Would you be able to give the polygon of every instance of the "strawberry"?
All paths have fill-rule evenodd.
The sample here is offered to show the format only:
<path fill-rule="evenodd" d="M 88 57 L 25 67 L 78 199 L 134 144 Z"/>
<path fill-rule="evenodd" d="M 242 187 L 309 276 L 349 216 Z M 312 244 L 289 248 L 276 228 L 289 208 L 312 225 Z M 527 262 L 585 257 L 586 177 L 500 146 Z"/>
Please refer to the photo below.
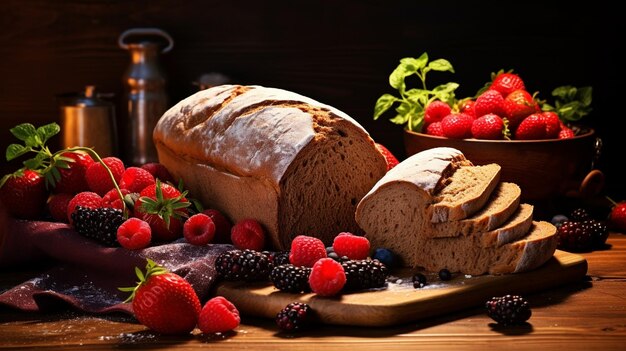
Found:
<path fill-rule="evenodd" d="M 253 219 L 242 219 L 233 226 L 231 230 L 231 241 L 235 247 L 242 250 L 247 249 L 261 251 L 265 244 L 265 238 L 266 234 L 265 231 L 259 222 Z"/>
<path fill-rule="evenodd" d="M 136 267 L 136 272 L 139 279 L 137 287 L 120 288 L 120 290 L 132 293 L 127 301 L 132 301 L 133 312 L 138 321 L 152 330 L 163 334 L 176 335 L 188 334 L 196 327 L 202 306 L 196 292 L 187 280 L 176 274 L 168 271 L 151 260 L 147 258 L 146 273 L 142 273 L 140 269 Z"/>
<path fill-rule="evenodd" d="M 140 192 L 140 196 L 136 201 L 134 205 L 134 215 L 139 218 L 149 223 L 153 233 L 154 238 L 161 241 L 170 241 L 178 238 L 182 236 L 183 224 L 181 219 L 188 216 L 188 208 L 192 204 L 185 198 L 186 192 L 182 193 L 174 187 L 166 183 L 162 183 L 158 179 L 156 183 L 148 186 Z"/>
<path fill-rule="evenodd" d="M 4 176 L 0 182 L 0 199 L 5 205 L 8 211 L 13 217 L 25 219 L 35 219 L 39 217 L 44 210 L 48 196 L 48 192 L 46 191 L 45 180 L 38 172 L 28 169 L 20 170 L 12 174 Z"/>
<path fill-rule="evenodd" d="M 199 315 L 198 326 L 202 333 L 208 334 L 213 333 L 223 333 L 234 329 L 238 327 L 240 323 L 240 317 L 239 312 L 235 306 L 228 300 L 222 296 L 216 296 L 206 302 Z"/>
<path fill-rule="evenodd" d="M 546 126 L 546 138 L 558 138 L 561 128 L 562 124 L 558 116 L 555 112 L 547 111 L 541 113 L 544 122 Z"/>
<path fill-rule="evenodd" d="M 451 113 L 451 107 L 446 103 L 442 101 L 438 100 L 434 100 L 427 105 L 425 109 L 424 120 L 425 124 L 430 124 L 435 122 L 439 122 L 445 117 Z"/>
<path fill-rule="evenodd" d="M 524 140 L 539 140 L 547 138 L 546 130 L 546 126 L 544 118 L 541 113 L 534 113 L 525 118 L 520 124 L 515 131 L 515 139 Z"/>
<path fill-rule="evenodd" d="M 571 128 L 567 127 L 562 127 L 558 135 L 558 139 L 564 139 L 573 138 L 575 135 L 574 131 Z"/>
<path fill-rule="evenodd" d="M 471 127 L 471 132 L 473 137 L 479 139 L 483 139 L 496 140 L 503 139 L 506 130 L 505 125 L 503 121 L 499 116 L 490 113 L 482 116 L 474 120 Z"/>
<path fill-rule="evenodd" d="M 139 192 L 149 185 L 154 184 L 155 180 L 154 176 L 148 171 L 142 168 L 136 167 L 129 167 L 125 169 L 119 182 L 119 187 L 122 189 L 126 189 L 131 192 Z"/>
<path fill-rule="evenodd" d="M 69 203 L 74 196 L 74 195 L 67 193 L 57 193 L 51 195 L 48 200 L 48 211 L 55 221 L 68 223 L 67 210 Z"/>
<path fill-rule="evenodd" d="M 443 130 L 442 127 L 441 122 L 435 122 L 426 126 L 426 134 L 436 136 L 444 136 Z"/>
<path fill-rule="evenodd" d="M 518 74 L 510 73 L 501 73 L 493 80 L 489 89 L 495 90 L 501 93 L 505 97 L 509 94 L 516 90 L 523 89 L 525 90 L 525 85 L 523 81 Z"/>
<path fill-rule="evenodd" d="M 188 243 L 195 245 L 206 245 L 213 240 L 215 233 L 215 225 L 211 218 L 207 215 L 202 213 L 197 213 L 188 218 L 184 223 L 183 228 L 183 235 Z"/>
<path fill-rule="evenodd" d="M 207 209 L 201 212 L 205 214 L 211 218 L 215 225 L 215 234 L 213 242 L 218 243 L 230 243 L 231 229 L 233 225 L 231 221 L 220 211 L 216 209 Z"/>
<path fill-rule="evenodd" d="M 377 143 L 375 143 L 376 147 L 383 156 L 384 156 L 387 163 L 387 171 L 388 171 L 394 167 L 399 163 L 399 161 L 386 147 L 381 144 Z"/>
<path fill-rule="evenodd" d="M 611 227 L 612 228 L 626 234 L 626 201 L 622 201 L 618 203 L 611 200 L 613 203 L 613 207 L 612 207 L 609 215 L 608 222 Z"/>
<path fill-rule="evenodd" d="M 151 241 L 152 234 L 151 229 L 148 223 L 135 217 L 129 218 L 118 227 L 116 234 L 117 242 L 123 247 L 130 250 L 136 250 L 148 247 Z"/>
<path fill-rule="evenodd" d="M 114 188 L 114 184 L 109 174 L 104 166 L 98 162 L 94 162 L 87 170 L 85 174 L 86 179 L 89 186 L 90 190 L 102 196 L 107 193 L 110 189 Z M 122 160 L 116 157 L 107 157 L 102 159 L 103 163 L 108 167 L 113 175 L 115 182 L 119 183 L 125 170 L 125 167 Z"/>
<path fill-rule="evenodd" d="M 141 168 L 146 170 L 152 174 L 154 178 L 157 178 L 164 182 L 175 184 L 173 178 L 167 168 L 163 164 L 155 162 L 152 162 L 141 165 L 140 169 Z"/>
<path fill-rule="evenodd" d="M 503 95 L 499 92 L 495 90 L 487 90 L 477 97 L 476 101 L 474 105 L 475 117 L 477 118 L 489 113 L 495 114 L 499 116 L 506 116 L 506 112 L 504 108 L 504 99 Z"/>
<path fill-rule="evenodd" d="M 475 100 L 469 99 L 465 99 L 461 101 L 460 101 L 458 105 L 459 112 L 467 114 L 474 118 L 476 118 L 475 108 Z"/>
<path fill-rule="evenodd" d="M 505 116 L 509 121 L 509 127 L 514 130 L 521 122 L 524 118 L 533 113 L 539 112 L 539 106 L 532 96 L 526 90 L 518 89 L 507 95 L 503 104 L 505 112 Z"/>
<path fill-rule="evenodd" d="M 78 205 L 79 206 L 94 209 L 104 207 L 102 198 L 97 194 L 93 192 L 85 191 L 77 194 L 71 199 L 67 207 L 67 218 L 70 223 L 72 223 L 71 215 Z"/>
<path fill-rule="evenodd" d="M 471 137 L 471 127 L 473 122 L 473 118 L 467 114 L 459 113 L 452 113 L 444 118 L 441 122 L 441 125 L 444 136 L 449 138 L 453 138 L 462 139 Z"/>
<path fill-rule="evenodd" d="M 76 194 L 80 192 L 90 190 L 85 177 L 86 170 L 95 162 L 89 154 L 82 152 L 65 152 L 60 155 L 66 160 L 68 168 L 58 168 L 60 175 L 60 179 L 55 183 L 54 192 L 59 193 L 63 193 Z"/>

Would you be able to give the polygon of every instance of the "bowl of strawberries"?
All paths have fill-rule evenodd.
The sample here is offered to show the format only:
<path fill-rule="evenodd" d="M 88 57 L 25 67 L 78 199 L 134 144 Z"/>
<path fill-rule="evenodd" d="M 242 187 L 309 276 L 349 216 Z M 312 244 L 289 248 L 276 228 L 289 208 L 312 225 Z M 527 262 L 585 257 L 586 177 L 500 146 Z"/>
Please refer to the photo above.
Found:
<path fill-rule="evenodd" d="M 593 128 L 586 127 L 580 122 L 591 110 L 591 87 L 560 86 L 552 91 L 552 101 L 541 100 L 538 92 L 531 93 L 520 75 L 512 71 L 492 73 L 491 79 L 473 96 L 460 99 L 456 97 L 455 91 L 459 84 L 453 82 L 442 84 L 432 89 L 427 88 L 425 78 L 429 71 L 454 72 L 451 64 L 445 59 L 430 60 L 425 52 L 419 58 L 403 58 L 389 78 L 390 85 L 398 90 L 399 96 L 384 94 L 376 103 L 374 116 L 375 120 L 395 105 L 397 114 L 390 121 L 404 125 L 403 134 L 405 149 L 407 156 L 435 147 L 452 147 L 458 149 L 475 164 L 497 163 L 502 166 L 501 180 L 517 183 L 521 188 L 523 200 L 531 202 L 550 200 L 558 196 L 587 197 L 599 193 L 604 184 L 604 175 L 594 167 L 600 152 L 601 140 Z M 415 73 L 422 81 L 421 89 L 407 89 L 405 78 Z"/>

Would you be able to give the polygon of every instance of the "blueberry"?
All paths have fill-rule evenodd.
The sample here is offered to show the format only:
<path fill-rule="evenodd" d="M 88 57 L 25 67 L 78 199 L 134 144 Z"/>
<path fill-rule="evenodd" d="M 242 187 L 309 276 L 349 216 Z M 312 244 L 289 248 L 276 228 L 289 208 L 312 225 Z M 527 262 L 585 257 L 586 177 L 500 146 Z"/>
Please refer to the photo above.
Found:
<path fill-rule="evenodd" d="M 451 272 L 447 269 L 443 268 L 445 269 L 441 269 L 438 274 L 440 279 L 443 281 L 451 280 L 452 276 Z"/>
<path fill-rule="evenodd" d="M 416 273 L 412 278 L 414 288 L 421 288 L 425 286 L 427 282 L 427 279 L 425 275 L 421 273 Z"/>
<path fill-rule="evenodd" d="M 569 220 L 570 219 L 566 216 L 562 214 L 558 214 L 554 216 L 553 216 L 551 220 L 551 223 L 558 228 L 564 222 Z"/>
<path fill-rule="evenodd" d="M 389 268 L 392 268 L 395 262 L 395 256 L 393 252 L 388 249 L 384 248 L 377 248 L 374 253 L 372 258 L 378 260 L 382 263 Z"/>

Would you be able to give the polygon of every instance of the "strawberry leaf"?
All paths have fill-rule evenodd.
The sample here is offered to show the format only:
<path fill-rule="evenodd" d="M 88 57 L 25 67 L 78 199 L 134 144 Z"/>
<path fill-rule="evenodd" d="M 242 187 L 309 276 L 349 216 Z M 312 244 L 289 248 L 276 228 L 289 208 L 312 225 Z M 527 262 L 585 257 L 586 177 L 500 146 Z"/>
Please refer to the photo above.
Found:
<path fill-rule="evenodd" d="M 42 145 L 46 143 L 49 139 L 60 132 L 60 126 L 55 123 L 51 123 L 40 127 L 36 129 L 36 132 L 38 136 L 41 140 Z"/>
<path fill-rule="evenodd" d="M 10 132 L 18 139 L 25 142 L 31 138 L 35 135 L 36 135 L 36 131 L 35 126 L 29 123 L 24 123 L 16 126 L 10 129 Z"/>
<path fill-rule="evenodd" d="M 30 151 L 31 151 L 31 149 L 19 144 L 10 144 L 7 148 L 6 153 L 6 157 L 7 161 L 10 161 L 25 154 Z"/>

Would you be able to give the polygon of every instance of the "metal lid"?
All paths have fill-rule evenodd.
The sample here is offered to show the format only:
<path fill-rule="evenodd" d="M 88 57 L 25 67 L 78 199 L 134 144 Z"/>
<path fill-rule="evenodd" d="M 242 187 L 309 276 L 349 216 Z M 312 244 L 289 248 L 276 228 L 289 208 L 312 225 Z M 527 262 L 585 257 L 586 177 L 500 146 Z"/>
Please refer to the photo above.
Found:
<path fill-rule="evenodd" d="M 75 92 L 65 93 L 57 95 L 57 97 L 59 100 L 60 104 L 69 106 L 93 107 L 98 106 L 106 106 L 108 107 L 112 105 L 112 103 L 101 99 L 98 97 L 110 95 L 101 94 L 96 92 L 96 87 L 92 85 L 86 85 L 84 92 Z"/>

